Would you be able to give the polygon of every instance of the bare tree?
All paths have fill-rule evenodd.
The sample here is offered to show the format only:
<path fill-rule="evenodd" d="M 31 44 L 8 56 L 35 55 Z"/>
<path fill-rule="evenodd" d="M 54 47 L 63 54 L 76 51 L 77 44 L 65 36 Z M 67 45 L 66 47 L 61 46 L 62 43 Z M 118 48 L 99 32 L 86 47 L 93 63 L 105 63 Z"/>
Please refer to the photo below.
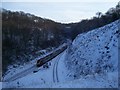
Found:
<path fill-rule="evenodd" d="M 97 12 L 96 14 L 98 17 L 99 19 L 102 15 L 102 12 Z"/>

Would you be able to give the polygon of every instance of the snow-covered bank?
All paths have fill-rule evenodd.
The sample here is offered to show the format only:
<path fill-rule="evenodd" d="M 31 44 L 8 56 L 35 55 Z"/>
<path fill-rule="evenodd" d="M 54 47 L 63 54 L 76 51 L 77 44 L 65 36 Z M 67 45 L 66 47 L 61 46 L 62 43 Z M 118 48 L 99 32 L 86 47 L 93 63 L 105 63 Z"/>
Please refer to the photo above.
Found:
<path fill-rule="evenodd" d="M 114 73 L 114 77 L 116 77 L 117 80 L 118 78 L 118 74 L 115 73 L 116 72 L 118 73 L 118 48 L 120 52 L 120 46 L 118 46 L 118 39 L 120 36 L 119 28 L 120 24 L 120 20 L 118 20 L 114 22 L 103 27 L 93 30 L 89 32 L 78 35 L 74 41 L 73 42 L 68 51 L 68 59 L 66 61 L 66 67 L 68 68 L 69 72 L 69 77 L 71 77 L 71 80 L 78 79 L 84 76 L 91 75 L 99 74 Z M 118 85 L 118 81 L 114 82 L 115 86 Z"/>

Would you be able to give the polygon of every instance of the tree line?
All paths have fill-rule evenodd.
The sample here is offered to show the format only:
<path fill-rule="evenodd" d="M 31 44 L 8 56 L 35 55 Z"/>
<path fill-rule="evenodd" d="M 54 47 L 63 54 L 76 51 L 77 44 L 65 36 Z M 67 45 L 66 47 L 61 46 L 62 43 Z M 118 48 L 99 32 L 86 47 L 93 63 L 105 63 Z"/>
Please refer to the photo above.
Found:
<path fill-rule="evenodd" d="M 32 53 L 36 52 L 36 51 L 48 48 L 60 46 L 59 45 L 64 42 L 64 34 L 62 30 L 61 29 L 61 24 L 60 24 L 48 19 L 43 19 L 34 15 L 27 13 L 21 12 L 23 11 L 17 12 L 18 11 L 14 12 L 8 10 L 2 9 L 2 47 L 2 55 L 3 71 L 6 71 L 7 68 L 6 67 L 11 64 L 21 62 L 21 63 L 24 62 L 29 61 L 31 56 L 33 56 Z"/>
<path fill-rule="evenodd" d="M 110 23 L 115 21 L 116 20 L 120 19 L 120 3 L 119 1 L 115 8 L 110 8 L 104 15 L 102 12 L 98 12 L 97 11 L 96 16 L 92 17 L 94 18 L 82 20 L 82 21 L 78 23 L 74 23 L 76 24 L 72 26 L 71 37 L 73 41 L 74 39 L 78 34 L 92 30 L 103 26 Z"/>

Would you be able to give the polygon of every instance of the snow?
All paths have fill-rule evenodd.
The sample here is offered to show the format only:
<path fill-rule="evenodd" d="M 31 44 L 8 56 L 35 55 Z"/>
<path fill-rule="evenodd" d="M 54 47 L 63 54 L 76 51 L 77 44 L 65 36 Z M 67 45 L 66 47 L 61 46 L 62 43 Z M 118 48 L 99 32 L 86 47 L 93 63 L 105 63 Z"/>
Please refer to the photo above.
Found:
<path fill-rule="evenodd" d="M 26 76 L 20 78 L 13 81 L 5 82 L 3 82 L 3 88 L 118 88 L 118 50 L 120 50 L 120 48 L 118 45 L 118 38 L 120 37 L 120 33 L 117 31 L 119 30 L 118 26 L 120 26 L 120 21 L 118 20 L 114 22 L 103 27 L 87 32 L 88 33 L 79 34 L 73 42 L 73 43 L 68 45 L 70 46 L 63 52 L 49 62 L 49 68 L 44 68 L 42 67 L 38 68 L 38 72 L 34 73 L 32 72 L 30 73 Z M 11 71 L 14 74 L 18 73 L 32 66 L 35 62 L 34 63 L 35 60 L 21 67 L 24 69 L 19 68 L 13 69 L 3 78 L 5 79 L 13 75 L 10 74 Z M 58 49 L 67 44 L 63 44 L 55 50 Z M 45 54 L 44 56 L 49 54 L 53 52 L 54 50 L 53 51 Z"/>
<path fill-rule="evenodd" d="M 0 90 L 2 89 L 2 82 L 0 82 Z"/>
<path fill-rule="evenodd" d="M 64 62 L 66 59 L 66 51 L 65 51 L 59 60 L 58 69 L 59 70 L 58 74 L 60 77 L 59 78 L 59 82 L 65 82 L 67 79 L 67 73 L 68 73 L 66 68 Z"/>
<path fill-rule="evenodd" d="M 3 77 L 3 81 L 5 81 L 12 77 L 13 76 L 23 71 L 28 69 L 34 65 L 35 65 L 37 60 L 39 60 L 39 59 L 44 57 L 52 53 L 57 50 L 66 45 L 65 43 L 63 44 L 56 49 L 52 50 L 53 51 L 41 50 L 36 52 L 36 55 L 38 53 L 39 55 L 40 52 L 43 53 L 41 52 L 45 53 L 41 56 L 40 56 L 29 62 L 24 64 L 25 65 L 20 65 L 19 67 L 15 68 L 14 69 L 12 65 L 8 67 L 8 69 L 7 74 Z"/>
<path fill-rule="evenodd" d="M 118 47 L 120 51 L 120 47 L 118 45 L 118 39 L 120 36 L 119 27 L 117 26 L 120 26 L 120 20 L 118 20 L 114 22 L 105 26 L 91 31 L 86 33 L 80 34 L 79 34 L 67 50 L 67 56 L 65 62 L 68 72 L 67 81 L 65 82 L 53 85 L 52 88 L 118 88 Z"/>
<path fill-rule="evenodd" d="M 10 78 L 14 75 L 25 70 L 29 68 L 37 62 L 34 61 L 30 61 L 32 62 L 26 63 L 26 64 L 22 66 L 22 65 L 17 68 L 12 68 L 14 67 L 10 66 L 8 71 L 6 75 L 3 77 L 3 81 L 4 81 Z"/>
<path fill-rule="evenodd" d="M 66 82 L 58 84 L 55 84 L 51 87 L 54 88 L 118 88 L 117 84 L 118 85 L 116 82 L 118 82 L 118 77 L 117 79 L 115 75 L 118 73 L 114 72 L 116 73 L 108 73 L 107 76 L 109 77 L 106 78 L 105 76 L 101 75 L 97 75 L 97 74 L 93 76 L 91 75 L 86 76 L 76 80 Z M 112 80 L 111 78 L 112 76 Z"/>
<path fill-rule="evenodd" d="M 14 88 L 18 87 L 16 88 L 22 88 L 20 87 L 25 88 L 29 88 L 27 87 L 32 88 L 46 88 L 51 87 L 53 83 L 57 83 L 58 82 L 54 82 L 53 79 L 53 68 L 55 67 L 53 67 L 56 62 L 56 60 L 61 60 L 63 59 L 59 57 L 63 57 L 64 59 L 65 52 L 62 53 L 58 56 L 53 59 L 51 65 L 48 69 L 46 69 L 42 67 L 41 67 L 39 71 L 35 73 L 31 73 L 28 75 L 24 77 L 18 79 L 14 81 L 6 82 L 3 83 L 3 87 L 7 88 L 11 88 L 16 87 Z"/>
<path fill-rule="evenodd" d="M 34 20 L 35 23 L 39 21 L 38 20 Z"/>
<path fill-rule="evenodd" d="M 68 51 L 68 59 L 66 61 L 66 65 L 68 69 L 71 74 L 71 77 L 73 77 L 73 79 L 77 79 L 81 77 L 82 76 L 90 75 L 94 75 L 96 73 L 102 73 L 118 71 L 118 37 L 120 37 L 120 33 L 118 33 L 118 26 L 120 25 L 120 21 L 119 20 L 103 27 L 90 31 L 90 32 L 78 35 L 74 41 L 73 42 Z"/>

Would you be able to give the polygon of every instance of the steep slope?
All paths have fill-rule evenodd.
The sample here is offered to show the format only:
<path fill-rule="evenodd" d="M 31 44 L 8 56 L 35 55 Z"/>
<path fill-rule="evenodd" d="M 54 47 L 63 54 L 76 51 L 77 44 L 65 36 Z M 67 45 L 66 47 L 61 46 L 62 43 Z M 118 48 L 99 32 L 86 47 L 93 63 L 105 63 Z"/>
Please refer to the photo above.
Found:
<path fill-rule="evenodd" d="M 71 80 L 78 79 L 82 77 L 86 77 L 90 75 L 92 76 L 99 75 L 106 75 L 105 80 L 110 80 L 112 83 L 112 87 L 117 87 L 118 83 L 118 52 L 120 51 L 120 47 L 118 43 L 118 39 L 120 38 L 120 20 L 118 20 L 114 22 L 103 27 L 93 30 L 89 32 L 78 35 L 71 45 L 68 50 L 68 57 L 65 62 L 66 64 L 66 66 L 69 71 L 69 78 L 70 76 Z M 112 74 L 109 74 L 110 73 Z"/>
<path fill-rule="evenodd" d="M 118 52 L 120 52 L 120 47 L 118 41 L 118 40 L 120 37 L 120 20 L 118 20 L 114 22 L 105 26 L 91 31 L 86 33 L 80 34 L 77 36 L 73 42 L 69 47 L 67 51 L 66 61 L 64 59 L 65 65 L 68 71 L 67 78 L 69 78 L 67 82 L 56 84 L 51 87 L 56 88 L 118 88 L 118 78 L 120 78 L 118 75 L 118 61 L 120 56 L 119 56 Z"/>

